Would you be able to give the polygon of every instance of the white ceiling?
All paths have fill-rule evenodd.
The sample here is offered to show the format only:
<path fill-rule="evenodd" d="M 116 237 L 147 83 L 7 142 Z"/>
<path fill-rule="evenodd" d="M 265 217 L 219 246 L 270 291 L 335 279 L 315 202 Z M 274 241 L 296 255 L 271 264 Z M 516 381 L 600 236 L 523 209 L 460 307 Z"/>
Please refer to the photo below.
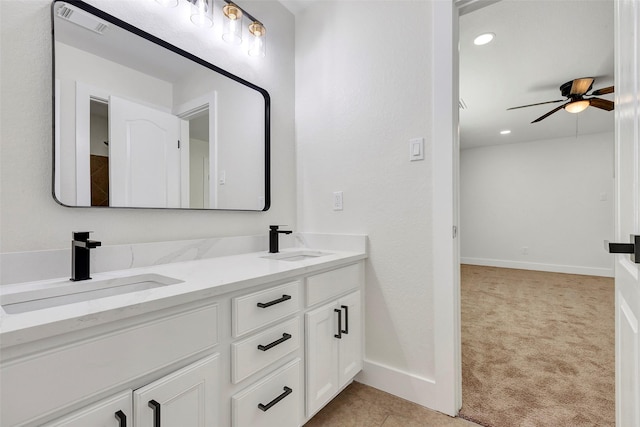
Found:
<path fill-rule="evenodd" d="M 460 17 L 460 96 L 468 107 L 460 113 L 461 147 L 465 148 L 567 137 L 583 134 L 613 131 L 614 113 L 591 107 L 579 114 L 571 114 L 561 110 L 535 125 L 530 122 L 563 103 L 544 105 L 510 111 L 506 108 L 541 102 L 562 99 L 559 88 L 561 84 L 580 77 L 597 77 L 592 89 L 613 85 L 614 60 L 613 23 L 613 0 L 606 0 L 456 0 L 470 10 L 475 9 L 482 2 L 490 4 Z M 316 0 L 280 0 L 293 14 L 299 14 Z M 476 35 L 491 31 L 497 35 L 492 43 L 479 47 L 472 44 Z M 498 134 L 504 128 L 513 131 L 508 135 Z M 613 101 L 613 93 L 601 97 Z"/>
<path fill-rule="evenodd" d="M 613 85 L 614 61 L 613 16 L 614 1 L 608 0 L 556 0 L 552 1 L 532 0 L 503 0 L 460 17 L 460 95 L 467 107 L 460 112 L 461 148 L 558 138 L 598 132 L 613 131 L 614 113 L 590 107 L 582 113 L 574 114 L 561 110 L 538 123 L 529 123 L 562 103 L 543 105 L 509 111 L 505 110 L 510 107 L 562 99 L 559 88 L 561 84 L 579 77 L 597 77 L 592 89 Z M 473 46 L 473 38 L 484 32 L 496 33 L 495 41 L 485 46 Z M 499 135 L 502 129 L 511 129 L 510 135 Z M 613 93 L 602 98 L 613 100 Z"/>

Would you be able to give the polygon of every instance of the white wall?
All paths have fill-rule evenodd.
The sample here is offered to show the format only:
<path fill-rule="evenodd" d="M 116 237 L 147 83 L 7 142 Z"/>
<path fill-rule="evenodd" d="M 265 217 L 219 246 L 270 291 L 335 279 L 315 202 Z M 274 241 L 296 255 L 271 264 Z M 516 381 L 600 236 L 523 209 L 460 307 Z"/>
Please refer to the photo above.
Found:
<path fill-rule="evenodd" d="M 604 251 L 603 241 L 613 238 L 614 209 L 613 178 L 613 133 L 601 133 L 568 138 L 469 149 L 461 151 L 461 254 L 463 263 L 570 273 L 613 276 L 613 258 Z M 528 254 L 522 254 L 524 247 L 528 248 Z"/>
<path fill-rule="evenodd" d="M 289 224 L 296 230 L 294 130 L 294 19 L 290 12 L 276 1 L 247 1 L 242 5 L 261 19 L 269 31 L 267 57 L 259 59 L 251 57 L 220 40 L 214 30 L 204 31 L 193 26 L 188 19 L 177 19 L 171 10 L 162 8 L 152 1 L 124 0 L 120 1 L 98 0 L 88 1 L 108 12 L 205 59 L 269 91 L 272 98 L 271 132 L 274 164 L 272 175 L 272 209 L 267 212 L 236 212 L 67 208 L 56 204 L 51 195 L 52 147 L 52 104 L 50 0 L 4 0 L 0 2 L 1 36 L 1 134 L 0 159 L 1 173 L 0 216 L 1 252 L 18 252 L 68 247 L 72 230 L 94 230 L 94 238 L 108 244 L 118 244 L 266 233 L 270 224 Z"/>
<path fill-rule="evenodd" d="M 431 65 L 431 2 L 399 1 L 316 1 L 296 18 L 296 126 L 298 169 L 298 222 L 306 232 L 364 233 L 369 235 L 370 257 L 366 264 L 366 372 L 384 372 L 405 377 L 417 382 L 432 383 L 434 376 L 434 360 L 431 204 Z M 426 137 L 426 161 L 409 162 L 408 140 L 417 137 Z M 332 195 L 334 191 L 344 191 L 344 211 L 332 211 Z M 375 386 L 388 389 L 392 385 L 381 380 Z M 422 402 L 429 398 L 420 396 Z"/>

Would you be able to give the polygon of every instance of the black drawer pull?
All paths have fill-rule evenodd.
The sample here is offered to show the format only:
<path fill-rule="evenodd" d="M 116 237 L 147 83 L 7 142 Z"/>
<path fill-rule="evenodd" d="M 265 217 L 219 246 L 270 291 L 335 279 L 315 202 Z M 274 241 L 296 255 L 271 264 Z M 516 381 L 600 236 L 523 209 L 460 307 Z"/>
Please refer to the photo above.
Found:
<path fill-rule="evenodd" d="M 265 346 L 266 345 L 258 345 L 257 348 L 262 351 L 266 351 L 292 338 L 292 335 L 291 335 L 287 333 L 283 333 L 282 338 L 279 339 Z"/>
<path fill-rule="evenodd" d="M 257 307 L 264 308 L 266 308 L 279 303 L 286 301 L 291 299 L 291 296 L 286 294 L 281 297 L 281 298 L 265 303 L 257 303 Z"/>
<path fill-rule="evenodd" d="M 148 402 L 148 406 L 153 410 L 154 414 L 154 427 L 161 427 L 161 404 L 154 400 L 152 400 Z"/>
<path fill-rule="evenodd" d="M 338 333 L 334 335 L 335 338 L 342 339 L 342 310 L 340 309 L 334 309 L 334 312 L 338 313 Z"/>
<path fill-rule="evenodd" d="M 117 419 L 119 423 L 119 427 L 127 427 L 127 421 L 125 413 L 121 410 L 117 410 L 119 411 L 115 412 L 115 418 Z"/>
<path fill-rule="evenodd" d="M 349 321 L 348 306 L 344 305 L 342 305 L 341 308 L 345 310 L 345 329 L 340 331 L 345 334 L 349 334 L 348 329 L 349 329 L 348 325 Z"/>
<path fill-rule="evenodd" d="M 258 404 L 258 408 L 265 412 L 282 400 L 294 391 L 290 388 L 284 385 L 284 392 L 277 397 L 266 405 L 262 404 L 263 403 Z"/>

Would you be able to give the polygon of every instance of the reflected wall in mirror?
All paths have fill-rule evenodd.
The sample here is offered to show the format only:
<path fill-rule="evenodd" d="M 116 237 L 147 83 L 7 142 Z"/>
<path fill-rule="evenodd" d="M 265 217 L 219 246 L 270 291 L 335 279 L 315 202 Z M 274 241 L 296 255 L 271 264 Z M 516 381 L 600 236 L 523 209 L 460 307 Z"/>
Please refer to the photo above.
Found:
<path fill-rule="evenodd" d="M 266 91 L 95 8 L 82 2 L 57 0 L 52 4 L 54 67 L 54 198 L 63 205 L 83 207 L 96 206 L 147 208 L 224 209 L 233 210 L 267 210 L 269 206 L 269 96 Z"/>

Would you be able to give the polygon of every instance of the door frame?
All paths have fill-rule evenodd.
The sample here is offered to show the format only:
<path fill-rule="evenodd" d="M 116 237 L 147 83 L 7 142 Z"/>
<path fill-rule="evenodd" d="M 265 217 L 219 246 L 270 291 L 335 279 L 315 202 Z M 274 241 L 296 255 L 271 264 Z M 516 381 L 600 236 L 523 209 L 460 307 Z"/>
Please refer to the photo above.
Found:
<path fill-rule="evenodd" d="M 456 416 L 462 404 L 461 334 L 460 321 L 460 261 L 457 235 L 458 217 L 457 160 L 459 155 L 458 144 L 458 72 L 459 66 L 458 49 L 458 30 L 459 6 L 455 0 L 437 0 L 432 3 L 432 47 L 433 57 L 432 80 L 432 183 L 433 283 L 435 388 L 434 409 L 452 416 Z"/>
<path fill-rule="evenodd" d="M 433 182 L 432 225 L 433 229 L 434 329 L 435 380 L 437 392 L 435 409 L 452 416 L 457 415 L 462 406 L 461 322 L 460 295 L 460 256 L 457 229 L 459 222 L 459 82 L 458 25 L 460 16 L 501 0 L 434 0 L 432 13 L 432 46 L 433 58 L 432 81 L 433 106 L 432 121 L 432 176 Z"/>
<path fill-rule="evenodd" d="M 217 91 L 210 92 L 176 106 L 173 113 L 179 118 L 184 121 L 188 121 L 205 110 L 208 110 L 209 120 L 209 207 L 204 209 L 215 209 L 218 205 L 218 162 L 217 113 L 218 109 L 217 100 Z M 189 126 L 184 126 L 181 135 L 182 145 L 185 149 L 182 153 L 181 161 L 184 171 L 189 171 L 189 162 L 190 140 L 187 130 Z M 183 203 L 186 203 L 188 208 L 188 199 L 183 199 Z M 189 180 L 183 180 L 185 183 Z"/>

